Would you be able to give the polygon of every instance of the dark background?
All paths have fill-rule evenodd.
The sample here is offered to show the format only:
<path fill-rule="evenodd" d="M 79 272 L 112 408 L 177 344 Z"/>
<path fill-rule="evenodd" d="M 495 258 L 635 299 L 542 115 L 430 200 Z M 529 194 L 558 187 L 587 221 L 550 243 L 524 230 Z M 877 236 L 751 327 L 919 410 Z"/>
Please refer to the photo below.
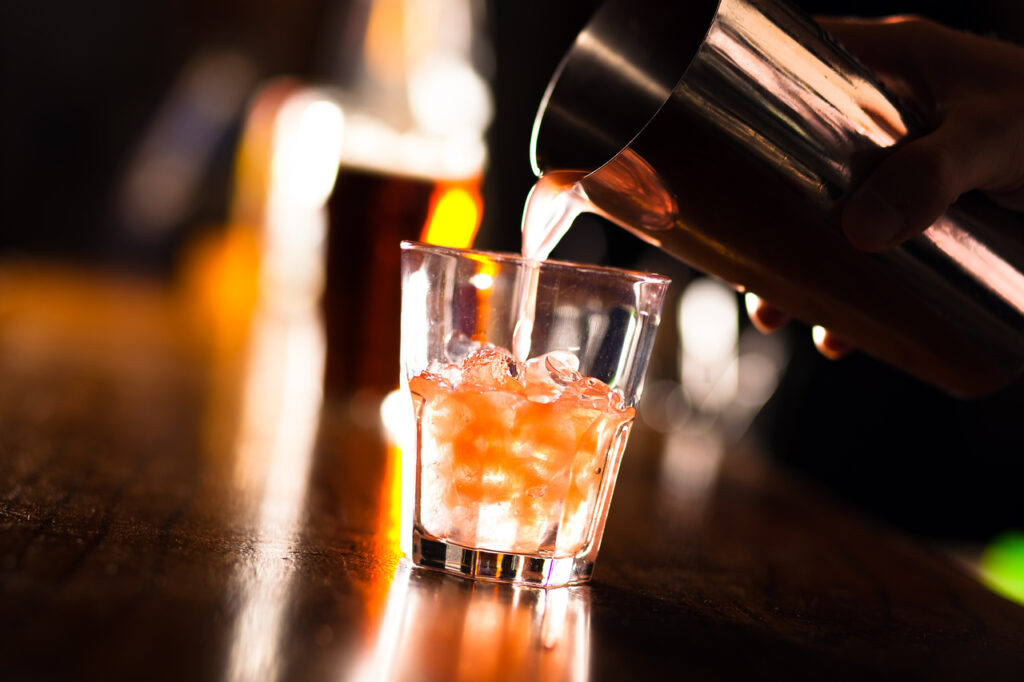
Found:
<path fill-rule="evenodd" d="M 4 85 L 0 118 L 0 198 L 5 214 L 0 232 L 0 253 L 46 254 L 91 261 L 108 260 L 121 229 L 114 208 L 115 194 L 133 150 L 151 124 L 169 87 L 191 58 L 208 47 L 231 48 L 248 56 L 258 71 L 258 82 L 286 73 L 315 81 L 338 77 L 337 46 L 345 37 L 337 19 L 358 11 L 359 1 L 302 0 L 298 2 L 218 0 L 214 2 L 156 0 L 144 3 L 113 0 L 90 2 L 11 0 L 0 4 L 0 82 Z M 515 249 L 522 200 L 532 181 L 527 154 L 530 130 L 543 90 L 557 63 L 596 6 L 595 0 L 563 0 L 552 13 L 550 2 L 527 1 L 478 3 L 486 17 L 495 58 L 494 83 L 496 114 L 490 135 L 491 163 L 487 179 L 487 214 L 482 241 Z M 802 0 L 797 4 L 812 13 L 872 15 L 913 12 L 976 31 L 1019 40 L 1024 34 L 1024 5 L 1004 2 L 932 3 L 921 0 L 834 2 Z M 194 198 L 195 211 L 177 228 L 183 233 L 208 220 L 223 218 L 233 140 L 226 129 L 207 172 L 204 194 Z M 179 242 L 161 245 L 172 252 Z"/>
<path fill-rule="evenodd" d="M 182 68 L 199 51 L 213 47 L 233 49 L 250 59 L 257 83 L 285 73 L 315 82 L 344 77 L 334 60 L 345 37 L 338 18 L 358 9 L 359 2 L 198 1 L 92 2 L 10 0 L 0 4 L 0 207 L 0 258 L 55 258 L 109 268 L 125 268 L 163 278 L 173 273 L 182 245 L 197 232 L 224 222 L 240 117 L 217 129 L 187 213 L 158 239 L 140 243 L 115 207 L 128 163 Z M 831 364 L 813 353 L 806 328 L 795 323 L 785 332 L 793 336 L 794 359 L 778 393 L 763 413 L 756 429 L 773 454 L 869 512 L 916 533 L 956 539 L 983 539 L 1004 528 L 1024 525 L 1024 440 L 1020 394 L 967 403 L 949 399 L 861 355 Z M 534 114 L 551 73 L 596 4 L 593 0 L 548 1 L 494 1 L 483 6 L 494 56 L 495 118 L 489 134 L 491 161 L 485 182 L 486 211 L 479 244 L 492 248 L 516 250 L 522 203 L 532 181 L 527 146 Z M 1019 41 L 1024 39 L 1024 6 L 1015 2 L 935 3 L 922 1 L 821 2 L 807 0 L 797 3 L 811 13 L 872 15 L 915 12 L 958 27 Z M 629 265 L 650 257 L 645 246 L 596 219 L 586 219 L 572 231 L 556 256 Z"/>

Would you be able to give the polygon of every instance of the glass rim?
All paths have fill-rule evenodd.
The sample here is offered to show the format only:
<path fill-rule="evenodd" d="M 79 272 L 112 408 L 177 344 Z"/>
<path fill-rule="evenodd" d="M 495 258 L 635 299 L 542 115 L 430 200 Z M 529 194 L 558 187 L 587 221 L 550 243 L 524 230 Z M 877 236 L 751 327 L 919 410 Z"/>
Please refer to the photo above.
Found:
<path fill-rule="evenodd" d="M 638 282 L 667 285 L 671 283 L 671 278 L 663 274 L 614 267 L 559 260 L 545 260 L 529 259 L 517 253 L 485 250 L 467 249 L 429 244 L 413 240 L 403 240 L 400 245 L 402 251 L 420 251 L 437 253 L 460 257 L 473 256 L 480 256 L 501 262 L 515 264 L 534 263 L 545 269 L 570 269 L 576 272 L 581 272 L 604 276 L 614 276 Z"/>

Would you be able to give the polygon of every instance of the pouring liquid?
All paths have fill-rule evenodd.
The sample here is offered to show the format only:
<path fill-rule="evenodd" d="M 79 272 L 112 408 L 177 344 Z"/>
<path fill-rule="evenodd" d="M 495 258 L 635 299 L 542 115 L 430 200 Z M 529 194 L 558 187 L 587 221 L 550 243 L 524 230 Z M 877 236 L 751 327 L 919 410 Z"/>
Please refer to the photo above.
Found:
<path fill-rule="evenodd" d="M 596 210 L 587 199 L 580 182 L 585 174 L 569 171 L 558 171 L 542 175 L 531 190 L 526 200 L 522 223 L 522 256 L 531 261 L 547 260 L 551 252 L 581 213 Z M 534 321 L 539 272 L 539 267 L 531 267 L 524 270 L 526 274 L 518 287 L 519 314 L 513 337 L 513 354 L 519 362 L 525 362 L 529 357 Z"/>
<path fill-rule="evenodd" d="M 989 332 L 994 321 L 984 318 L 958 319 L 920 297 L 916 271 L 903 264 L 904 253 L 866 254 L 851 247 L 839 231 L 827 229 L 789 189 L 766 175 L 745 178 L 746 197 L 726 204 L 677 203 L 675 193 L 667 190 L 661 177 L 638 155 L 627 149 L 595 172 L 550 171 L 541 175 L 527 199 L 522 226 L 522 252 L 527 259 L 545 260 L 581 212 L 596 213 L 701 271 L 720 278 L 741 291 L 751 289 L 806 323 L 820 324 L 842 335 L 863 351 L 960 396 L 982 396 L 1006 384 L 1015 373 L 1019 356 L 1012 353 L 1014 331 Z M 514 352 L 521 361 L 528 357 L 536 292 L 536 270 L 528 283 L 524 281 Z M 773 206 L 776 213 L 791 216 L 789 221 L 764 224 L 738 218 L 732 214 L 752 215 L 756 205 Z M 965 295 L 947 284 L 945 299 L 951 305 Z M 702 180 L 699 167 L 688 171 L 691 189 Z M 941 237 L 941 222 L 924 235 L 929 241 Z M 1003 347 L 982 343 L 981 338 L 1006 338 Z"/>
<path fill-rule="evenodd" d="M 581 213 L 593 213 L 617 224 L 656 246 L 661 246 L 659 240 L 633 228 L 638 225 L 653 229 L 666 229 L 674 225 L 675 203 L 656 181 L 656 175 L 636 159 L 626 155 L 626 161 L 617 161 L 595 174 L 562 170 L 547 172 L 540 176 L 526 199 L 522 223 L 522 256 L 531 261 L 545 261 Z M 519 318 L 513 339 L 513 353 L 520 362 L 528 359 L 537 293 L 537 268 L 532 268 L 519 287 Z M 601 198 L 600 206 L 591 199 L 591 193 Z M 601 206 L 609 206 L 614 213 L 604 210 Z"/>

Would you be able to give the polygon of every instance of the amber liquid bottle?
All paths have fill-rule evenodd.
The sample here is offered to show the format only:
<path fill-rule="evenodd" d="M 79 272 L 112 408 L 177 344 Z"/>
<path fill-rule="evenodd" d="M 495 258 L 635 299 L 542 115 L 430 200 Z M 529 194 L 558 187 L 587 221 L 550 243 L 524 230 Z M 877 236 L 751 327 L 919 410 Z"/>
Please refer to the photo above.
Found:
<path fill-rule="evenodd" d="M 342 167 L 327 205 L 328 223 L 325 282 L 322 304 L 327 344 L 325 386 L 330 392 L 344 393 L 362 389 L 383 394 L 397 387 L 399 362 L 400 252 L 397 245 L 403 240 L 420 240 L 438 182 L 427 179 Z"/>
<path fill-rule="evenodd" d="M 400 241 L 425 239 L 428 224 L 450 189 L 476 196 L 485 156 L 483 135 L 489 109 L 489 87 L 475 72 L 469 47 L 481 38 L 476 11 L 469 1 L 411 4 L 402 0 L 372 0 L 353 13 L 348 33 L 362 36 L 358 55 L 349 50 L 337 80 L 341 85 L 328 91 L 346 115 L 337 179 L 326 203 L 325 286 L 321 302 L 327 342 L 325 389 L 329 394 L 348 395 L 365 390 L 379 396 L 398 388 L 400 325 Z M 469 247 L 480 217 L 480 205 L 458 215 L 450 229 L 451 246 Z M 460 65 L 458 84 L 445 79 L 451 77 L 431 65 Z M 452 153 L 452 135 L 460 136 L 459 153 Z M 338 40 L 352 42 L 347 34 Z"/>

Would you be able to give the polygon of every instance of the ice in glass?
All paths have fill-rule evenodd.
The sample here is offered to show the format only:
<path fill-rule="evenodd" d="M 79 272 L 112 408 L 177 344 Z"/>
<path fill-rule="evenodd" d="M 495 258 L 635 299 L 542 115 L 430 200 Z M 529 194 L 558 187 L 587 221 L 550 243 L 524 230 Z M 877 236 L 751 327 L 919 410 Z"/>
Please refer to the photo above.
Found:
<path fill-rule="evenodd" d="M 518 364 L 507 350 L 485 346 L 441 375 L 423 371 L 408 383 L 420 415 L 420 522 L 427 533 L 459 544 L 502 552 L 570 556 L 582 549 L 597 500 L 606 458 L 619 456 L 636 409 L 624 405 L 622 397 L 598 379 L 582 377 L 576 369 L 579 361 L 571 353 L 555 351 Z"/>

